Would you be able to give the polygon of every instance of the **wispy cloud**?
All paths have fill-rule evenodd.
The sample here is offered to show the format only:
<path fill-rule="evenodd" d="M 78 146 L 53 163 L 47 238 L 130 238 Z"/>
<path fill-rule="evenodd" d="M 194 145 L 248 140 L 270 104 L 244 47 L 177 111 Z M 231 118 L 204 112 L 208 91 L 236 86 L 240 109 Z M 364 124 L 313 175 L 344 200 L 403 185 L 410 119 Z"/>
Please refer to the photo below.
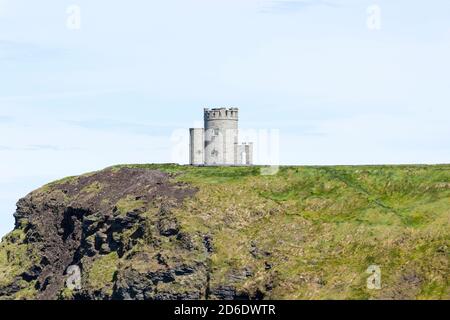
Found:
<path fill-rule="evenodd" d="M 58 151 L 62 150 L 62 148 L 58 146 L 54 145 L 30 145 L 23 149 L 30 151 Z"/>
<path fill-rule="evenodd" d="M 0 116 L 0 123 L 9 123 L 13 121 L 13 118 L 8 116 Z"/>
<path fill-rule="evenodd" d="M 61 151 L 65 151 L 82 150 L 79 148 L 70 148 L 58 146 L 57 145 L 33 144 L 34 145 L 18 146 L 12 146 L 0 145 L 0 151 L 55 151 L 53 152 Z"/>
<path fill-rule="evenodd" d="M 330 7 L 337 8 L 341 6 L 336 3 L 330 1 L 322 0 L 271 0 L 267 1 L 261 2 L 260 8 L 260 12 L 267 13 L 285 13 L 294 12 L 312 7 L 316 7 L 320 6 L 325 7 Z"/>
<path fill-rule="evenodd" d="M 92 120 L 69 120 L 63 121 L 67 124 L 87 129 L 106 131 L 122 132 L 126 132 L 135 134 L 150 135 L 154 136 L 159 135 L 166 135 L 171 133 L 174 129 L 185 126 L 184 124 L 176 123 L 167 123 L 163 124 L 159 123 L 143 123 L 125 122 L 117 121 L 106 119 L 94 119 Z"/>
<path fill-rule="evenodd" d="M 47 59 L 53 59 L 56 57 L 61 56 L 62 50 L 60 49 L 45 47 L 31 43 L 12 41 L 0 40 L 0 61 L 33 61 Z"/>
<path fill-rule="evenodd" d="M 24 102 L 33 101 L 31 102 L 39 101 L 43 101 L 65 99 L 81 98 L 90 97 L 94 97 L 103 95 L 107 95 L 119 93 L 128 93 L 133 91 L 131 90 L 87 90 L 83 91 L 78 91 L 56 92 L 52 92 L 45 94 L 21 95 L 4 96 L 0 96 L 0 102 Z"/>

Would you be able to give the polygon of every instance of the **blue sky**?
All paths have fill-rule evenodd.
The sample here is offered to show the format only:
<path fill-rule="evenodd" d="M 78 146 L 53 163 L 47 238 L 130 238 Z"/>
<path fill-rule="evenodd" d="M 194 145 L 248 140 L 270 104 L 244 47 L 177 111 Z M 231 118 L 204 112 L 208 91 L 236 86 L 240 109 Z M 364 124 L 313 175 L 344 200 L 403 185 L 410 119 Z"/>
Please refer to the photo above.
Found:
<path fill-rule="evenodd" d="M 284 164 L 448 163 L 450 159 L 450 2 L 446 0 L 318 0 L 314 1 L 226 0 L 105 1 L 101 0 L 50 1 L 0 0 L 0 236 L 12 229 L 16 200 L 50 180 L 99 169 L 117 163 L 187 162 L 187 146 L 174 154 L 174 145 L 186 143 L 185 129 L 201 123 L 203 107 L 235 106 L 240 108 L 241 128 L 279 129 L 281 138 L 279 160 Z M 74 4 L 82 10 L 80 30 L 68 29 L 66 8 Z M 373 31 L 367 27 L 368 8 L 374 4 L 381 9 L 381 28 Z"/>

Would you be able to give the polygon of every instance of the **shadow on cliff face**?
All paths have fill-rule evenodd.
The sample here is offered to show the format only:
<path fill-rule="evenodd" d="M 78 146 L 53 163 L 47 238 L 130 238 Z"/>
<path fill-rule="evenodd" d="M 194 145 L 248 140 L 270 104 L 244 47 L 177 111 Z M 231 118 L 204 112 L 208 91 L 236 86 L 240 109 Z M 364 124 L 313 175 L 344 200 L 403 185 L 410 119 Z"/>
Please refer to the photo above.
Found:
<path fill-rule="evenodd" d="M 19 201 L 16 216 L 16 228 L 0 242 L 0 299 L 308 299 L 446 299 L 448 295 L 448 227 L 450 166 L 282 167 L 276 176 L 260 176 L 258 167 L 199 167 L 149 164 L 121 166 L 78 177 L 68 178 L 45 186 Z M 373 265 L 383 267 L 382 290 L 367 289 L 367 267 Z M 79 289 L 69 290 L 64 283 L 74 269 L 81 272 Z"/>
<path fill-rule="evenodd" d="M 17 206 L 15 230 L 7 241 L 20 241 L 22 249 L 26 248 L 25 264 L 20 263 L 20 272 L 11 272 L 12 277 L 7 285 L 0 284 L 0 298 L 49 299 L 206 299 L 262 299 L 265 295 L 259 292 L 251 294 L 237 290 L 233 285 L 252 276 L 251 271 L 231 270 L 227 286 L 219 285 L 211 288 L 211 276 L 213 272 L 211 258 L 215 251 L 213 235 L 197 231 L 186 231 L 173 210 L 180 208 L 186 198 L 193 197 L 199 190 L 184 182 L 177 182 L 173 174 L 150 169 L 117 167 L 82 176 L 68 178 L 47 185 L 31 193 L 19 201 Z M 78 269 L 81 274 L 79 288 L 67 289 L 68 270 Z M 20 239 L 14 240 L 14 233 L 21 234 Z"/>
<path fill-rule="evenodd" d="M 162 261 L 161 257 L 150 257 L 149 266 L 156 259 L 159 271 L 149 275 L 147 271 L 141 272 L 133 267 L 133 259 L 147 253 L 161 251 L 160 247 L 167 241 L 161 238 L 171 238 L 169 242 L 173 242 L 173 251 L 191 251 L 200 250 L 200 254 L 205 250 L 189 243 L 189 235 L 180 234 L 176 219 L 170 213 L 171 208 L 179 206 L 185 198 L 193 196 L 197 190 L 182 183 L 173 183 L 169 174 L 154 170 L 122 168 L 123 169 L 109 169 L 92 174 L 69 179 L 48 185 L 30 194 L 19 201 L 16 215 L 16 228 L 21 228 L 26 232 L 25 241 L 36 249 L 40 259 L 29 271 L 19 276 L 17 280 L 33 282 L 39 299 L 54 299 L 59 297 L 65 286 L 65 272 L 70 265 L 78 265 L 83 273 L 83 289 L 75 293 L 74 298 L 155 298 L 155 284 L 174 282 L 176 278 L 199 273 L 199 283 L 206 281 L 205 270 L 197 271 L 203 267 L 201 262 L 193 265 L 185 264 L 183 260 L 183 253 L 179 255 L 179 261 Z M 114 270 L 112 280 L 103 274 L 96 274 L 96 262 L 115 253 L 118 259 L 123 259 L 128 268 L 121 270 L 119 265 L 112 266 Z M 196 298 L 201 298 L 201 293 L 190 295 Z M 109 280 L 113 283 L 100 283 Z"/>

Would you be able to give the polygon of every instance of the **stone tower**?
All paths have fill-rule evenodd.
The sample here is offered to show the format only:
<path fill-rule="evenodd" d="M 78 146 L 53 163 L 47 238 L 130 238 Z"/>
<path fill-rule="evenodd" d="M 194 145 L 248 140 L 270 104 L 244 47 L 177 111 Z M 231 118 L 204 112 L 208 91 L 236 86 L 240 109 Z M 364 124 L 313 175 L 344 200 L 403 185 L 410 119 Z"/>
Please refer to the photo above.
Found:
<path fill-rule="evenodd" d="M 214 108 L 212 109 L 204 108 L 204 128 L 190 128 L 190 165 L 248 165 L 252 164 L 253 148 L 253 143 L 239 145 L 238 136 L 239 136 L 238 121 L 238 114 L 239 110 L 236 108 Z"/>
<path fill-rule="evenodd" d="M 238 142 L 238 109 L 234 108 L 228 109 L 224 108 L 218 109 L 204 109 L 205 148 L 205 165 L 212 165 L 220 164 L 229 165 L 234 165 L 235 163 L 236 146 Z"/>

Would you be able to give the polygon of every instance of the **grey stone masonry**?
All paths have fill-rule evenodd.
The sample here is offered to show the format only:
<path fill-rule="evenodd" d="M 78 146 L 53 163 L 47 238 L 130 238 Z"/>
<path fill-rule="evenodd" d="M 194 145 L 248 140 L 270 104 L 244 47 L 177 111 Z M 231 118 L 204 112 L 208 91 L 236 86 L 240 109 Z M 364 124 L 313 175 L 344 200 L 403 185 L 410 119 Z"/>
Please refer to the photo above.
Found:
<path fill-rule="evenodd" d="M 191 128 L 190 131 L 190 164 L 195 165 L 200 165 L 204 164 L 204 129 L 202 128 Z"/>
<path fill-rule="evenodd" d="M 239 112 L 238 108 L 214 108 L 212 109 L 204 108 L 204 128 L 190 128 L 190 165 L 249 165 L 253 164 L 253 143 L 239 144 L 238 114 Z"/>

